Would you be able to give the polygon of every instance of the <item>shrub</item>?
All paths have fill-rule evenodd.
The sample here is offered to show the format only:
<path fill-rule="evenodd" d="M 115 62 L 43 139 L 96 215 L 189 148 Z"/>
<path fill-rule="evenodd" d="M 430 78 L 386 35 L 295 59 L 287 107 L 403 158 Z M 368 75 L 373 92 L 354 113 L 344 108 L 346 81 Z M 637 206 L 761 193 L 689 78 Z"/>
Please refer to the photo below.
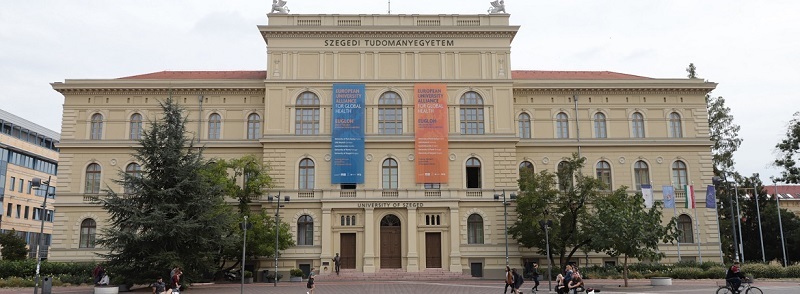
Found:
<path fill-rule="evenodd" d="M 718 266 L 708 268 L 708 269 L 704 270 L 702 275 L 701 278 L 710 279 L 723 279 L 725 278 L 726 268 L 718 265 Z"/>
<path fill-rule="evenodd" d="M 711 261 L 707 261 L 700 264 L 700 267 L 705 271 L 706 271 L 714 267 L 724 267 L 724 265 L 717 262 Z"/>
<path fill-rule="evenodd" d="M 786 267 L 784 271 L 784 276 L 787 278 L 800 278 L 800 264 L 797 264 Z"/>
<path fill-rule="evenodd" d="M 670 274 L 670 277 L 678 279 L 694 279 L 702 276 L 703 272 L 699 267 L 675 267 Z"/>
<path fill-rule="evenodd" d="M 700 266 L 696 261 L 692 260 L 681 260 L 673 265 L 674 268 L 699 268 Z"/>
<path fill-rule="evenodd" d="M 34 281 L 18 277 L 9 277 L 4 279 L 0 279 L 0 286 L 5 287 L 12 287 L 16 288 L 27 287 L 34 287 L 35 285 Z"/>
<path fill-rule="evenodd" d="M 770 278 L 776 279 L 784 277 L 784 271 L 783 267 L 779 265 L 753 264 L 744 264 L 742 267 L 742 271 L 745 275 L 754 277 L 755 279 Z"/>
<path fill-rule="evenodd" d="M 252 272 L 247 270 L 245 270 L 243 275 L 245 279 L 246 278 L 252 278 L 253 276 Z"/>
<path fill-rule="evenodd" d="M 628 276 L 629 279 L 640 279 L 644 278 L 644 275 L 637 271 L 629 271 Z"/>
<path fill-rule="evenodd" d="M 295 268 L 294 268 L 290 270 L 290 276 L 293 277 L 303 277 L 304 275 L 303 271 L 299 269 Z"/>

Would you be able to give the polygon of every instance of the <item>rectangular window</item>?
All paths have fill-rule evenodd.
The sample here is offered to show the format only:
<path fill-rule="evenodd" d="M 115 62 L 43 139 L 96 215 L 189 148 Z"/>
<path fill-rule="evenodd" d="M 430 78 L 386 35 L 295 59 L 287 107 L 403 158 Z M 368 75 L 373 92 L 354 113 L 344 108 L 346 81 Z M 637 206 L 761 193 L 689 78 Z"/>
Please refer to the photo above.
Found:
<path fill-rule="evenodd" d="M 29 194 L 30 195 L 32 191 L 32 182 L 30 181 L 28 181 L 27 190 L 27 194 Z"/>
<path fill-rule="evenodd" d="M 41 220 L 40 215 L 41 208 L 34 208 L 33 211 L 33 216 L 32 214 L 33 220 Z"/>
<path fill-rule="evenodd" d="M 24 219 L 29 219 L 29 208 L 30 208 L 29 206 L 25 206 L 24 215 Z"/>
<path fill-rule="evenodd" d="M 18 192 L 22 193 L 23 192 L 24 184 L 24 179 L 19 179 L 19 183 Z"/>
<path fill-rule="evenodd" d="M 16 205 L 16 218 L 18 218 L 18 220 L 21 216 L 21 205 Z"/>
<path fill-rule="evenodd" d="M 10 176 L 9 190 L 14 192 L 16 183 L 16 178 L 12 176 L 11 178 Z"/>
<path fill-rule="evenodd" d="M 437 190 L 441 188 L 441 184 L 439 183 L 425 183 L 424 186 L 425 189 L 435 189 Z"/>
<path fill-rule="evenodd" d="M 12 205 L 10 202 L 7 206 L 7 211 L 6 215 L 7 217 L 11 217 L 12 213 Z"/>

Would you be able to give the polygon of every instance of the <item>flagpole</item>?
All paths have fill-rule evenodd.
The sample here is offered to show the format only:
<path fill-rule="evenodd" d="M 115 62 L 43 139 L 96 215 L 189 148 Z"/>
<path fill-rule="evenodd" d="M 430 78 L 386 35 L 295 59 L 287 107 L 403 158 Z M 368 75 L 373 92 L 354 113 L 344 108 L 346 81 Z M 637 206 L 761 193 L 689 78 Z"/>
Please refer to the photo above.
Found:
<path fill-rule="evenodd" d="M 676 205 L 675 200 L 676 195 L 674 187 L 674 182 L 671 182 L 673 203 L 672 207 L 673 209 L 673 217 L 677 217 Z M 680 245 L 681 241 L 680 239 L 677 243 L 678 262 L 682 261 L 681 260 L 681 249 Z"/>
<path fill-rule="evenodd" d="M 722 245 L 721 238 L 722 240 L 721 229 L 719 219 L 718 208 L 719 210 L 719 205 L 717 205 L 716 192 L 716 185 L 713 185 L 714 193 L 714 197 L 715 211 L 714 209 L 715 214 L 715 218 L 718 229 L 718 240 L 720 252 L 720 259 L 722 264 L 724 264 L 724 258 L 722 250 Z"/>
<path fill-rule="evenodd" d="M 760 210 L 759 205 L 758 196 L 758 192 L 756 188 L 757 186 L 755 180 L 753 182 L 754 197 L 756 204 L 757 212 L 758 224 L 760 241 L 762 257 L 762 262 L 766 264 L 765 255 L 763 238 L 763 234 L 761 224 Z"/>
<path fill-rule="evenodd" d="M 689 204 L 692 209 L 693 209 L 695 221 L 695 229 L 697 237 L 697 246 L 698 250 L 699 262 L 702 264 L 701 242 L 700 238 L 699 227 L 699 221 L 697 215 L 697 210 L 695 206 L 694 192 L 693 181 L 692 181 L 687 190 L 687 201 L 692 201 Z M 689 192 L 691 194 L 691 198 L 690 196 Z"/>
<path fill-rule="evenodd" d="M 735 192 L 737 212 L 738 223 L 739 233 L 739 250 L 741 257 L 741 261 L 744 262 L 745 260 L 742 232 L 742 220 L 740 212 L 740 208 L 738 198 L 739 198 L 738 193 L 738 183 L 736 183 L 734 187 L 735 187 Z"/>

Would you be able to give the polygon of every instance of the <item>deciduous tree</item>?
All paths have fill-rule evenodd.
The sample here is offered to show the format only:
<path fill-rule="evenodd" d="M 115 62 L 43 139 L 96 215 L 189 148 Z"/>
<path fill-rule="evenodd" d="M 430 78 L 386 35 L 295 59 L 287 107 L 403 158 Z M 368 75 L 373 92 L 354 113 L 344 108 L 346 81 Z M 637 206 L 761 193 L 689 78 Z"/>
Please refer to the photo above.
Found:
<path fill-rule="evenodd" d="M 655 201 L 652 207 L 646 208 L 642 194 L 628 194 L 624 186 L 607 196 L 598 198 L 591 206 L 585 222 L 587 234 L 591 240 L 590 247 L 597 252 L 604 252 L 612 257 L 623 256 L 623 275 L 626 288 L 628 284 L 628 265 L 629 257 L 644 261 L 658 261 L 665 255 L 657 250 L 660 243 L 673 243 L 678 235 L 676 220 L 672 218 L 665 226 L 662 221 L 662 205 L 661 201 Z"/>
<path fill-rule="evenodd" d="M 26 243 L 24 239 L 18 236 L 16 231 L 17 230 L 13 229 L 0 234 L 0 254 L 4 260 L 24 260 L 27 256 L 28 252 L 26 248 Z"/>

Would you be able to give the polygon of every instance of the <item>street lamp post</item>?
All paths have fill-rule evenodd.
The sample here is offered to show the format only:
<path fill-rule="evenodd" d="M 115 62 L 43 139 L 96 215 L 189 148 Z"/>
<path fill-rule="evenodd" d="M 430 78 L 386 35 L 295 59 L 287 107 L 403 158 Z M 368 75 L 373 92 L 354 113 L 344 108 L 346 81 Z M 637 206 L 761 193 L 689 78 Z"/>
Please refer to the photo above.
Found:
<path fill-rule="evenodd" d="M 241 223 L 241 227 L 243 231 L 243 240 L 242 259 L 241 276 L 240 293 L 243 293 L 243 286 L 245 281 L 245 277 L 244 272 L 245 272 L 246 250 L 247 230 L 251 228 L 251 225 L 248 221 L 248 215 L 247 217 L 245 214 L 243 223 Z"/>
<path fill-rule="evenodd" d="M 268 196 L 268 201 L 271 202 L 276 201 L 275 226 L 275 267 L 274 286 L 277 287 L 278 275 L 278 259 L 279 237 L 280 227 L 279 228 L 280 223 L 279 218 L 280 208 L 284 206 L 280 204 L 281 200 L 281 196 L 279 191 L 278 196 L 275 197 L 271 195 Z M 284 196 L 284 202 L 290 202 L 290 196 Z"/>
<path fill-rule="evenodd" d="M 495 194 L 494 197 L 495 200 L 500 200 L 501 196 L 504 210 L 504 221 L 505 243 L 505 264 L 509 266 L 508 247 L 508 236 L 507 215 L 508 215 L 507 211 L 507 207 L 511 202 L 506 200 L 506 194 L 504 189 L 501 194 Z M 516 200 L 516 193 L 510 193 L 509 200 Z"/>
<path fill-rule="evenodd" d="M 41 211 L 40 209 L 40 232 L 37 244 L 36 243 L 35 256 L 37 261 L 36 265 L 35 274 L 35 281 L 34 294 L 38 294 L 40 275 L 41 260 L 40 256 L 40 245 L 43 241 L 43 235 L 44 224 L 46 216 L 46 206 L 48 197 L 52 195 L 49 193 L 50 187 L 50 183 L 51 177 L 48 177 L 48 181 L 43 181 L 39 178 L 33 178 L 31 181 L 31 187 L 41 189 L 40 187 L 44 184 L 44 198 Z"/>
<path fill-rule="evenodd" d="M 552 221 L 548 219 L 549 220 L 540 220 L 539 223 L 545 232 L 546 240 L 546 251 L 548 262 L 548 285 L 549 291 L 553 290 L 552 289 L 552 278 L 551 274 L 552 268 L 552 259 L 550 258 L 549 235 L 549 227 L 552 226 Z M 545 215 L 547 215 L 547 211 L 545 211 Z"/>
<path fill-rule="evenodd" d="M 762 257 L 762 262 L 766 263 L 765 256 L 763 237 L 762 227 L 761 224 L 760 209 L 759 205 L 758 192 L 759 192 L 756 188 L 756 183 L 757 182 L 753 181 L 753 189 L 754 193 L 753 193 L 755 200 L 757 212 L 757 216 L 759 232 L 760 241 Z"/>

